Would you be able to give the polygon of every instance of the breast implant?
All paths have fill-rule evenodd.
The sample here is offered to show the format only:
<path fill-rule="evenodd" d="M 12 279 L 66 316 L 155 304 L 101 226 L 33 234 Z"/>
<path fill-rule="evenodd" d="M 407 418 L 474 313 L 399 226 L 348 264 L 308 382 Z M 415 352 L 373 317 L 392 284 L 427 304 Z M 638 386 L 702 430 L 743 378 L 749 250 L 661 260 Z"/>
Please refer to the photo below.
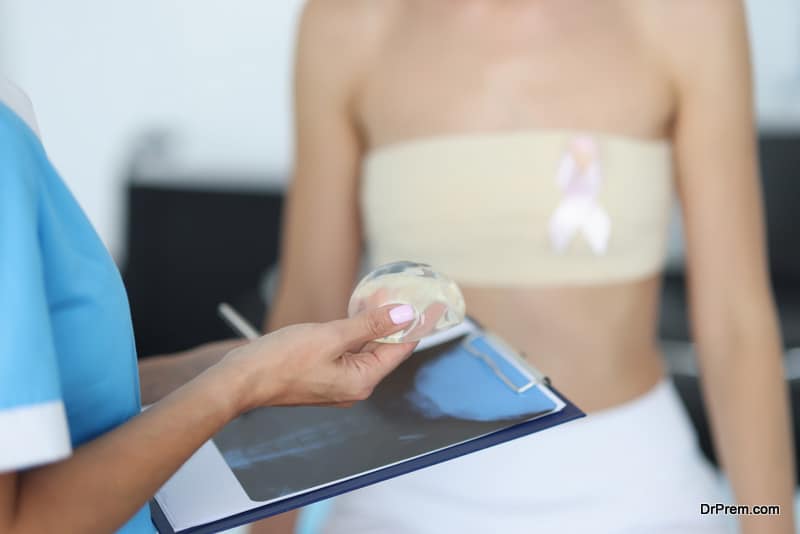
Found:
<path fill-rule="evenodd" d="M 386 264 L 378 267 L 365 276 L 356 286 L 351 296 L 348 307 L 348 316 L 353 316 L 366 310 L 389 305 L 407 304 L 412 306 L 415 312 L 413 321 L 405 329 L 376 341 L 387 343 L 397 343 L 417 341 L 428 335 L 446 330 L 462 322 L 465 316 L 465 304 L 463 296 L 455 282 L 445 275 L 433 269 L 430 265 L 408 261 L 401 261 Z"/>

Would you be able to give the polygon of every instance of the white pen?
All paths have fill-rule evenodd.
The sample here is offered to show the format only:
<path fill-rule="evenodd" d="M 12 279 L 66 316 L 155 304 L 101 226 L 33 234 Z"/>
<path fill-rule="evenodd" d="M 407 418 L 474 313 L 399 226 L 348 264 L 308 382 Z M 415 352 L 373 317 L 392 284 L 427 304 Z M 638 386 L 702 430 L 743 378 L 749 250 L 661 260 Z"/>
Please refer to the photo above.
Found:
<path fill-rule="evenodd" d="M 254 340 L 260 337 L 261 333 L 230 305 L 224 302 L 218 304 L 217 311 L 220 317 L 239 335 L 249 340 Z"/>

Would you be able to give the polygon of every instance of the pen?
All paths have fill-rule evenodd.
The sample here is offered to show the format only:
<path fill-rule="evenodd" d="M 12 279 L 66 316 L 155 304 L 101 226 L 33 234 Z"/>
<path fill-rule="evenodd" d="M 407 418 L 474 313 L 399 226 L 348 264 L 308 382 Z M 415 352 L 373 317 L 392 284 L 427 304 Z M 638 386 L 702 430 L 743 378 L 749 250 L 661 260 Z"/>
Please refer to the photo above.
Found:
<path fill-rule="evenodd" d="M 217 311 L 219 316 L 239 335 L 249 340 L 254 340 L 260 337 L 261 333 L 255 328 L 231 306 L 227 303 L 223 302 L 218 304 Z"/>

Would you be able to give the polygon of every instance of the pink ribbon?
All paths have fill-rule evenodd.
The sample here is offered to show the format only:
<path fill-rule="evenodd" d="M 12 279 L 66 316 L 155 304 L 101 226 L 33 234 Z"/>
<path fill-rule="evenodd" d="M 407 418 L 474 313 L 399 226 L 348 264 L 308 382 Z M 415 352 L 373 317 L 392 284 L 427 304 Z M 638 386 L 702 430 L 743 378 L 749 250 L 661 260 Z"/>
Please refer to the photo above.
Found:
<path fill-rule="evenodd" d="M 605 253 L 611 230 L 611 221 L 609 216 L 597 200 L 603 179 L 600 167 L 597 145 L 593 138 L 588 136 L 581 136 L 573 138 L 560 162 L 556 177 L 556 182 L 563 192 L 563 197 L 549 221 L 549 233 L 551 242 L 556 251 L 564 252 L 576 234 L 581 233 L 589 244 L 593 252 L 598 255 Z"/>

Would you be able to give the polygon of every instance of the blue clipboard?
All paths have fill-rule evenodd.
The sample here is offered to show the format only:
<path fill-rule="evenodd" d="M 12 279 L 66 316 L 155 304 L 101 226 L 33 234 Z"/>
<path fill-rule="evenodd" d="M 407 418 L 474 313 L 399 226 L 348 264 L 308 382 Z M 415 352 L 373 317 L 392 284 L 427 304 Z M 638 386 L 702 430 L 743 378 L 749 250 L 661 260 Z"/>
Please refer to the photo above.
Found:
<path fill-rule="evenodd" d="M 518 362 L 506 356 L 512 350 L 499 339 L 481 330 L 476 326 L 473 332 L 446 343 L 432 347 L 419 353 L 428 358 L 420 363 L 420 369 L 413 370 L 417 379 L 425 374 L 430 362 L 442 362 L 444 357 L 468 363 L 470 372 L 480 369 L 483 373 L 484 386 L 491 383 L 493 388 L 498 384 L 515 395 L 537 394 L 530 388 L 542 384 L 553 397 L 563 402 L 563 407 L 558 411 L 504 427 L 468 440 L 380 467 L 347 479 L 284 498 L 209 522 L 176 531 L 156 498 L 151 503 L 151 511 L 154 524 L 161 533 L 208 533 L 228 529 L 292 510 L 379 482 L 471 453 L 517 438 L 538 432 L 584 416 L 585 414 L 552 386 L 549 380 L 527 363 L 521 369 Z M 338 418 L 347 410 L 329 409 Z M 451 419 L 445 418 L 437 420 L 436 424 L 447 425 Z M 296 412 L 301 419 L 312 412 Z M 399 373 L 396 382 L 402 380 L 403 373 Z M 515 356 L 524 360 L 524 356 L 514 352 Z M 384 382 L 393 380 L 392 374 Z M 394 387 L 390 381 L 386 388 Z M 375 391 L 379 396 L 380 385 Z M 324 449 L 317 454 L 326 454 Z M 410 360 L 417 358 L 416 353 Z M 269 412 L 263 412 L 265 418 Z M 216 445 L 219 436 L 214 439 Z"/>

